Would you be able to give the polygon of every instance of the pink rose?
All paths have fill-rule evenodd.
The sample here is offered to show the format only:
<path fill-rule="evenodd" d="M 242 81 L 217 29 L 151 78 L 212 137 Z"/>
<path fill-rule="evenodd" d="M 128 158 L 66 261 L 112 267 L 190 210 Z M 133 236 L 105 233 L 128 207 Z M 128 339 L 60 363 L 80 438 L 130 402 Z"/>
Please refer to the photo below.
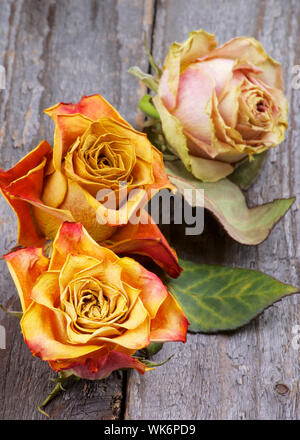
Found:
<path fill-rule="evenodd" d="M 218 47 L 213 35 L 200 30 L 192 32 L 189 37 L 183 44 L 175 43 L 171 45 L 163 67 L 163 73 L 159 81 L 158 95 L 153 99 L 161 118 L 164 133 L 172 149 L 183 161 L 186 167 L 199 179 L 205 181 L 216 181 L 232 173 L 234 169 L 234 165 L 246 157 L 261 153 L 269 148 L 278 145 L 284 138 L 284 133 L 287 127 L 287 101 L 282 90 L 282 72 L 280 64 L 267 55 L 260 42 L 250 37 L 234 38 L 222 46 Z"/>

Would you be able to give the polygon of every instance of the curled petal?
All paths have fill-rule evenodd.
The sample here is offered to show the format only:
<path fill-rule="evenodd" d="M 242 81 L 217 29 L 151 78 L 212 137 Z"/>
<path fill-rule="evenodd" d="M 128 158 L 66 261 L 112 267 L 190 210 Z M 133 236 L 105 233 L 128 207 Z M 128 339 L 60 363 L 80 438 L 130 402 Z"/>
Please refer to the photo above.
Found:
<path fill-rule="evenodd" d="M 218 58 L 214 59 L 211 59 L 197 62 L 193 64 L 193 69 L 197 70 L 201 72 L 204 72 L 213 78 L 215 85 L 215 91 L 218 97 L 221 95 L 228 82 L 232 76 L 232 70 L 235 65 L 234 60 L 228 59 L 223 59 Z"/>
<path fill-rule="evenodd" d="M 80 345 L 72 344 L 68 343 L 66 333 L 67 321 L 64 312 L 58 309 L 51 309 L 37 303 L 33 302 L 23 315 L 21 322 L 22 332 L 26 343 L 29 347 L 33 355 L 39 357 L 44 360 L 53 361 L 67 359 L 75 359 L 92 353 L 98 350 L 101 346 L 92 344 Z"/>
<path fill-rule="evenodd" d="M 154 196 L 157 191 L 164 189 L 169 189 L 173 192 L 176 192 L 176 188 L 170 181 L 165 170 L 162 153 L 153 147 L 153 159 L 152 163 L 153 171 L 155 182 L 149 187 L 148 192 L 150 194 L 150 198 Z"/>
<path fill-rule="evenodd" d="M 181 75 L 179 83 L 177 98 L 177 105 L 172 114 L 182 123 L 184 129 L 192 133 L 196 137 L 203 141 L 210 141 L 211 136 L 210 129 L 210 124 L 209 117 L 205 110 L 208 103 L 212 95 L 215 84 L 213 77 L 203 70 L 190 67 Z"/>
<path fill-rule="evenodd" d="M 176 98 L 180 74 L 186 67 L 200 57 L 204 56 L 215 48 L 217 44 L 212 34 L 209 34 L 202 30 L 190 32 L 189 38 L 182 44 L 175 42 L 170 46 L 168 54 L 163 67 L 164 71 L 159 87 L 159 95 L 166 106 L 168 110 L 172 110 L 176 105 Z"/>
<path fill-rule="evenodd" d="M 191 171 L 189 156 L 189 152 L 187 144 L 187 139 L 183 132 L 183 127 L 179 120 L 170 113 L 164 105 L 162 101 L 157 94 L 153 99 L 154 104 L 156 108 L 159 113 L 161 121 L 164 134 L 167 140 L 171 150 L 180 158 L 188 170 Z"/>
<path fill-rule="evenodd" d="M 62 210 L 70 211 L 75 221 L 82 223 L 89 233 L 97 241 L 102 241 L 109 238 L 114 233 L 114 228 L 104 222 L 104 220 L 102 225 L 99 220 L 102 210 L 104 210 L 104 206 L 100 203 L 76 182 L 68 179 L 68 188 L 66 196 L 63 202 L 60 206 L 61 211 Z"/>
<path fill-rule="evenodd" d="M 92 120 L 82 115 L 78 114 L 66 114 L 62 115 L 56 115 L 56 124 L 54 136 L 53 159 L 53 165 L 56 170 L 60 170 L 62 161 L 63 158 L 77 138 L 77 137 L 82 135 L 89 126 Z"/>
<path fill-rule="evenodd" d="M 32 302 L 31 296 L 32 290 L 37 280 L 47 269 L 49 264 L 49 260 L 43 253 L 42 248 L 27 248 L 23 249 L 20 249 L 14 252 L 4 255 L 4 257 L 7 263 L 9 270 L 17 288 L 21 303 L 23 312 L 27 309 Z"/>
<path fill-rule="evenodd" d="M 43 203 L 50 206 L 55 208 L 59 207 L 65 198 L 67 191 L 67 180 L 65 176 L 59 171 L 55 170 L 55 171 L 45 178 L 44 183 L 42 198 Z"/>
<path fill-rule="evenodd" d="M 35 223 L 33 219 L 32 210 L 32 206 L 24 199 L 38 200 L 41 194 L 43 184 L 44 170 L 46 165 L 51 158 L 52 154 L 51 146 L 46 141 L 42 141 L 34 150 L 29 153 L 8 171 L 0 170 L 0 187 L 3 195 L 14 211 L 17 217 L 18 223 L 18 243 L 24 246 L 42 245 L 45 241 Z"/>
<path fill-rule="evenodd" d="M 82 254 L 96 258 L 101 261 L 104 259 L 114 262 L 118 260 L 118 257 L 110 250 L 97 244 L 89 235 L 83 226 L 79 223 L 74 223 L 64 222 L 61 226 L 53 243 L 53 251 L 50 263 L 49 269 L 54 270 L 61 269 L 65 262 L 68 254 L 78 255 Z"/>
<path fill-rule="evenodd" d="M 100 338 L 102 342 L 110 343 L 112 342 L 120 346 L 130 350 L 139 350 L 149 345 L 150 341 L 150 319 L 146 318 L 144 322 L 135 328 L 127 330 L 126 332 L 119 336 L 114 337 L 113 340 L 108 338 L 103 338 L 105 337 Z"/>
<path fill-rule="evenodd" d="M 230 164 L 221 161 L 204 159 L 199 157 L 192 156 L 190 155 L 192 173 L 196 178 L 201 180 L 205 182 L 215 182 L 221 179 L 226 177 L 232 173 L 234 169 Z"/>
<path fill-rule="evenodd" d="M 100 118 L 109 117 L 127 124 L 128 123 L 124 120 L 113 106 L 99 94 L 88 96 L 83 96 L 79 102 L 75 104 L 71 103 L 59 103 L 50 108 L 46 109 L 45 112 L 48 115 L 56 122 L 57 115 L 72 114 L 80 114 L 92 120 L 96 120 Z"/>
<path fill-rule="evenodd" d="M 33 219 L 32 206 L 27 202 L 15 197 L 11 196 L 3 190 L 2 191 L 3 195 L 9 204 L 12 208 L 16 215 L 18 223 L 18 234 L 17 241 L 19 245 L 26 246 L 40 246 L 45 243 L 45 239 L 42 233 L 38 229 Z"/>
<path fill-rule="evenodd" d="M 136 370 L 141 374 L 144 374 L 146 366 L 138 360 L 133 358 L 127 354 L 116 351 L 111 351 L 103 356 L 99 358 L 96 362 L 88 359 L 84 364 L 76 364 L 72 365 L 68 368 L 70 372 L 84 379 L 94 380 L 98 380 L 103 379 L 107 377 L 114 371 L 118 369 L 132 368 Z"/>
<path fill-rule="evenodd" d="M 156 264 L 164 269 L 172 277 L 177 278 L 180 274 L 182 270 L 178 263 L 178 260 L 175 251 L 170 246 L 158 227 L 147 212 L 143 211 L 141 215 L 141 222 L 137 225 L 128 224 L 117 231 L 110 239 L 108 244 L 102 243 L 105 245 L 116 253 L 119 254 L 138 254 L 147 256 L 154 260 Z"/>
<path fill-rule="evenodd" d="M 282 72 L 281 65 L 269 56 L 265 51 L 261 43 L 254 38 L 248 37 L 237 37 L 210 52 L 204 59 L 217 58 L 227 58 L 235 60 L 237 59 L 244 60 L 255 65 L 263 71 L 258 76 L 262 81 L 272 86 L 282 90 Z"/>
<path fill-rule="evenodd" d="M 122 258 L 119 263 L 123 268 L 122 279 L 141 291 L 140 298 L 148 312 L 151 319 L 154 319 L 159 308 L 168 295 L 167 289 L 159 278 L 154 274 L 146 269 L 135 261 L 129 258 Z"/>
<path fill-rule="evenodd" d="M 186 342 L 186 338 L 187 330 L 189 323 L 183 312 L 183 311 L 173 296 L 169 294 L 165 301 L 164 301 L 159 309 L 155 319 L 151 321 L 151 332 L 150 336 L 151 342 L 163 342 L 174 341 Z"/>
<path fill-rule="evenodd" d="M 49 308 L 54 308 L 58 307 L 60 300 L 59 277 L 59 271 L 46 271 L 40 275 L 32 289 L 31 294 L 31 299 L 35 302 L 45 306 Z"/>
<path fill-rule="evenodd" d="M 163 130 L 169 144 L 176 155 L 181 159 L 188 171 L 192 173 L 195 177 L 204 181 L 207 179 L 210 181 L 215 181 L 228 175 L 233 171 L 233 167 L 229 164 L 224 164 L 216 162 L 214 166 L 215 161 L 207 160 L 195 156 L 190 153 L 187 145 L 188 137 L 193 139 L 195 144 L 199 146 L 198 141 L 184 131 L 182 126 L 178 119 L 169 113 L 158 96 L 156 96 L 153 100 L 158 111 L 159 111 L 162 123 Z M 203 142 L 197 152 L 201 148 L 202 152 L 206 152 L 206 157 L 209 158 L 211 153 L 213 157 L 218 153 L 212 154 L 209 144 L 206 144 L 207 150 Z M 225 145 L 228 150 L 230 146 Z"/>
<path fill-rule="evenodd" d="M 71 222 L 75 220 L 74 219 L 70 211 L 61 209 L 53 208 L 44 204 L 41 202 L 36 202 L 28 200 L 28 202 L 32 204 L 32 210 L 35 221 L 39 229 L 43 234 L 43 236 L 48 238 L 52 240 L 54 239 L 59 228 L 62 223 L 67 221 Z"/>
<path fill-rule="evenodd" d="M 44 158 L 51 158 L 52 152 L 51 146 L 44 140 L 33 150 L 20 160 L 17 164 L 7 171 L 0 169 L 0 182 L 1 188 L 5 187 L 15 180 L 20 178 L 27 174 L 31 170 L 37 167 L 42 162 Z"/>

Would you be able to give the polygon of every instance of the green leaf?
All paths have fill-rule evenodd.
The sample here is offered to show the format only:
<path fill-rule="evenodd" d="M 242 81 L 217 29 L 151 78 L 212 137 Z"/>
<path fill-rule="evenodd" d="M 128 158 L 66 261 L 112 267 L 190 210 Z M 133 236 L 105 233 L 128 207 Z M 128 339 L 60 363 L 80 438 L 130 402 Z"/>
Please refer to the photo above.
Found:
<path fill-rule="evenodd" d="M 152 96 L 148 94 L 145 94 L 141 99 L 138 105 L 139 107 L 144 113 L 152 118 L 159 120 L 160 118 L 159 114 L 155 107 L 154 106 L 151 101 L 152 100 Z"/>
<path fill-rule="evenodd" d="M 155 355 L 157 353 L 163 348 L 163 343 L 155 342 L 153 342 L 143 349 L 138 351 L 140 352 L 142 357 L 147 358 L 148 358 Z"/>
<path fill-rule="evenodd" d="M 137 66 L 133 66 L 127 71 L 130 73 L 135 76 L 139 79 L 144 82 L 144 84 L 156 93 L 158 92 L 158 83 L 152 75 L 145 73 Z"/>
<path fill-rule="evenodd" d="M 234 329 L 243 326 L 275 302 L 286 296 L 297 292 L 297 288 L 283 283 L 267 275 L 255 270 L 233 268 L 195 263 L 188 261 L 180 260 L 180 264 L 184 269 L 180 277 L 176 279 L 168 279 L 167 284 L 170 291 L 181 305 L 190 323 L 189 331 L 209 333 Z"/>
<path fill-rule="evenodd" d="M 238 165 L 236 167 L 234 171 L 228 178 L 234 183 L 235 183 L 245 190 L 249 188 L 252 183 L 256 180 L 265 161 L 268 151 L 262 153 L 257 155 L 254 155 L 251 161 L 247 158 Z"/>
<path fill-rule="evenodd" d="M 165 168 L 172 183 L 184 194 L 184 189 L 189 188 L 193 188 L 204 189 L 204 207 L 214 214 L 219 221 L 230 236 L 237 241 L 243 244 L 250 245 L 256 245 L 264 241 L 268 236 L 274 226 L 287 211 L 294 202 L 296 198 L 282 199 L 278 199 L 266 204 L 251 208 L 248 208 L 243 192 L 239 188 L 239 187 L 227 179 L 223 179 L 217 182 L 211 183 L 205 183 L 200 181 L 195 178 L 187 171 L 182 163 L 179 160 L 165 163 Z"/>

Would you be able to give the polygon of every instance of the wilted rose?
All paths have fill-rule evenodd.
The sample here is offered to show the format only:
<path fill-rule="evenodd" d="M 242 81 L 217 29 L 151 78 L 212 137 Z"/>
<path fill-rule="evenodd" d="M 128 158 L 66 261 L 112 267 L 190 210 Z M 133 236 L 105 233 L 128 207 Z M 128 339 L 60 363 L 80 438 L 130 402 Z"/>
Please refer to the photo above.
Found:
<path fill-rule="evenodd" d="M 107 101 L 99 95 L 85 96 L 76 105 L 60 103 L 45 111 L 55 121 L 55 129 L 53 150 L 46 140 L 42 142 L 9 171 L 0 170 L 0 186 L 2 193 L 14 210 L 18 219 L 18 244 L 25 246 L 40 246 L 47 238 L 52 240 L 63 221 L 82 223 L 92 237 L 99 243 L 110 238 L 110 245 L 132 252 L 148 254 L 175 276 L 181 273 L 176 258 L 156 226 L 151 225 L 147 228 L 141 228 L 137 221 L 147 201 L 159 190 L 165 188 L 174 189 L 165 172 L 161 153 L 148 141 L 146 135 L 133 129 Z M 115 200 L 115 206 L 107 206 L 106 198 Z M 135 214 L 135 224 L 132 228 L 129 221 Z M 96 197 L 104 191 L 107 197 Z"/>
<path fill-rule="evenodd" d="M 53 244 L 53 252 L 50 260 L 45 256 L 41 248 L 27 248 L 18 250 L 5 256 L 6 261 L 19 293 L 23 311 L 21 322 L 23 336 L 33 355 L 49 362 L 50 366 L 57 371 L 69 370 L 81 377 L 91 379 L 101 379 L 108 376 L 112 371 L 121 368 L 134 368 L 143 374 L 146 366 L 131 356 L 138 350 L 146 347 L 152 342 L 180 341 L 185 342 L 188 323 L 181 308 L 157 276 L 143 268 L 140 264 L 129 258 L 119 258 L 110 250 L 97 244 L 88 234 L 81 224 L 65 222 L 60 228 Z"/>
<path fill-rule="evenodd" d="M 218 47 L 213 35 L 200 30 L 192 32 L 184 44 L 174 43 L 170 46 L 168 55 L 164 63 L 162 76 L 159 83 L 158 95 L 153 99 L 161 118 L 164 133 L 172 149 L 183 161 L 186 167 L 198 178 L 204 181 L 216 181 L 232 173 L 235 164 L 246 157 L 261 153 L 271 147 L 278 145 L 284 138 L 284 133 L 287 127 L 287 101 L 282 90 L 282 72 L 280 64 L 267 55 L 260 42 L 250 37 L 234 38 L 222 46 Z"/>
<path fill-rule="evenodd" d="M 35 245 L 42 235 L 52 240 L 63 220 L 81 222 L 96 241 L 101 241 L 110 237 L 115 231 L 114 226 L 127 224 L 132 214 L 147 203 L 144 197 L 145 192 L 151 196 L 157 190 L 164 188 L 173 188 L 165 173 L 161 154 L 148 141 L 146 135 L 133 129 L 105 99 L 98 95 L 83 97 L 77 105 L 60 103 L 45 111 L 55 121 L 55 130 L 53 152 L 49 144 L 45 140 L 10 170 L 1 172 L 0 178 L 2 191 L 14 208 L 19 218 L 19 243 L 23 245 Z M 118 204 L 116 216 L 108 216 L 106 205 L 97 200 L 97 193 L 104 189 L 115 193 Z M 101 213 L 103 218 L 116 218 L 115 224 L 100 224 Z M 126 190 L 120 194 L 119 187 L 120 181 L 126 184 Z M 134 198 L 127 197 L 134 190 Z M 34 216 L 34 224 L 32 218 L 32 212 Z"/>

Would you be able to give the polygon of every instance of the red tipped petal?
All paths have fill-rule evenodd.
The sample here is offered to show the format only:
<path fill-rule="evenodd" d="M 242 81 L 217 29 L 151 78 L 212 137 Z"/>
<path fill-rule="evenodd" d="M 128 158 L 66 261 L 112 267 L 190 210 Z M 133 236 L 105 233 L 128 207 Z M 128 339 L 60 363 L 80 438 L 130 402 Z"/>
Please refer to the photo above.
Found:
<path fill-rule="evenodd" d="M 92 120 L 81 114 L 76 114 L 69 113 L 65 114 L 59 114 L 55 116 L 55 121 L 56 125 L 54 137 L 53 162 L 55 169 L 60 170 L 61 168 L 61 163 L 64 157 L 72 145 L 79 136 L 82 136 L 85 131 L 89 126 Z"/>
<path fill-rule="evenodd" d="M 149 189 L 151 191 L 152 189 L 152 194 L 151 196 L 155 195 L 155 192 L 160 190 L 163 189 L 169 189 L 174 192 L 175 190 L 176 192 L 176 187 L 171 183 L 165 170 L 162 153 L 157 150 L 157 149 L 153 147 L 153 159 L 152 163 L 153 169 L 153 173 L 155 180 L 154 184 L 151 185 Z"/>
<path fill-rule="evenodd" d="M 68 254 L 91 256 L 100 260 L 107 259 L 114 261 L 118 260 L 118 257 L 108 249 L 97 244 L 89 235 L 81 223 L 64 222 L 60 228 L 53 243 L 53 251 L 50 263 L 50 269 L 53 270 L 61 269 L 64 264 Z"/>
<path fill-rule="evenodd" d="M 168 298 L 163 302 L 154 320 L 151 321 L 151 329 L 150 338 L 152 342 L 166 342 L 171 341 L 186 342 L 187 330 L 189 323 L 183 312 L 183 311 L 177 302 L 171 294 L 169 294 Z"/>
<path fill-rule="evenodd" d="M 74 374 L 84 379 L 94 380 L 98 380 L 103 379 L 107 377 L 114 371 L 119 369 L 128 368 L 132 368 L 136 370 L 141 374 L 144 374 L 146 366 L 138 360 L 133 358 L 127 354 L 116 351 L 112 351 L 99 358 L 96 362 L 92 359 L 88 359 L 84 364 L 75 364 L 71 365 L 68 369 Z"/>
<path fill-rule="evenodd" d="M 45 110 L 45 113 L 49 115 L 55 122 L 57 115 L 75 114 L 77 113 L 85 116 L 90 119 L 95 120 L 100 118 L 109 117 L 118 120 L 127 124 L 114 107 L 100 95 L 96 93 L 96 95 L 87 96 L 83 96 L 79 102 L 75 104 L 71 103 L 59 103 L 54 106 L 50 108 Z"/>
<path fill-rule="evenodd" d="M 139 254 L 148 256 L 155 261 L 155 263 L 164 269 L 168 274 L 174 278 L 177 278 L 180 274 L 182 270 L 178 263 L 178 259 L 174 250 L 172 250 L 164 236 L 156 224 L 152 220 L 150 215 L 145 211 L 143 211 L 141 217 L 141 222 L 136 229 L 130 223 L 124 227 L 109 239 L 114 243 L 106 246 L 117 254 Z M 147 224 L 142 224 L 146 222 L 147 220 Z"/>
<path fill-rule="evenodd" d="M 32 206 L 27 202 L 17 198 L 11 196 L 4 191 L 1 192 L 14 211 L 17 217 L 18 223 L 18 237 L 17 241 L 20 245 L 25 246 L 42 246 L 46 240 L 38 230 L 33 220 L 32 210 Z"/>
<path fill-rule="evenodd" d="M 9 171 L 0 170 L 0 187 L 3 195 L 15 212 L 18 220 L 18 243 L 24 246 L 41 246 L 45 241 L 40 232 L 34 223 L 30 201 L 39 201 L 43 185 L 44 171 L 47 161 L 52 157 L 52 150 L 49 144 L 43 140 L 38 147 L 29 153 L 13 167 Z"/>
<path fill-rule="evenodd" d="M 30 296 L 32 291 L 32 289 L 40 275 L 47 270 L 49 264 L 49 260 L 43 253 L 42 248 L 28 248 L 24 249 L 21 249 L 3 256 L 6 261 L 9 269 L 9 270 L 14 281 L 19 294 L 20 299 L 23 311 L 24 311 L 28 308 L 32 301 Z"/>
<path fill-rule="evenodd" d="M 27 174 L 31 170 L 38 166 L 42 162 L 45 157 L 50 158 L 52 154 L 52 150 L 48 142 L 44 140 L 33 150 L 30 152 L 23 158 L 14 166 L 10 169 L 6 171 L 0 169 L 0 186 L 1 188 L 5 187 L 15 180 L 20 178 Z"/>

